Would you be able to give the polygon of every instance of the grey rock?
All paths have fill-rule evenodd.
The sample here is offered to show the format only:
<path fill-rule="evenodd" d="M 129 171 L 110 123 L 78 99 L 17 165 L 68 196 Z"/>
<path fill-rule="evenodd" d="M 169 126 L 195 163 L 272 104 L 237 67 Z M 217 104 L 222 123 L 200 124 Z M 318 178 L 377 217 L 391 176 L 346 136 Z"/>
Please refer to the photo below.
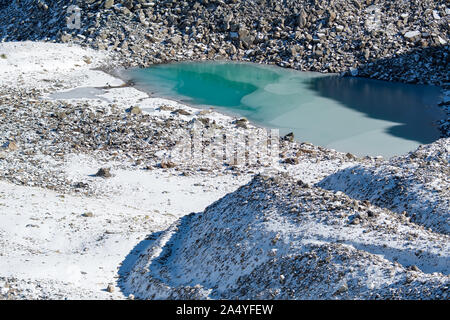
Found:
<path fill-rule="evenodd" d="M 110 171 L 110 168 L 100 168 L 96 174 L 95 175 L 95 176 L 104 178 L 108 178 L 112 177 L 112 175 Z"/>

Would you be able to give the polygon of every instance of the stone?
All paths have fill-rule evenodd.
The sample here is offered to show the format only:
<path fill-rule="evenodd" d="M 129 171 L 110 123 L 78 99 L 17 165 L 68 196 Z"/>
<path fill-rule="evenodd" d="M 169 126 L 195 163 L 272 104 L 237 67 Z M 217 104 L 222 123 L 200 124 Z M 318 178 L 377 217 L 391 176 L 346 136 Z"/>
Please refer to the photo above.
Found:
<path fill-rule="evenodd" d="M 351 76 L 357 76 L 359 73 L 358 69 L 354 67 L 351 67 L 349 70 Z"/>
<path fill-rule="evenodd" d="M 158 110 L 163 111 L 173 111 L 174 108 L 170 106 L 164 105 L 163 105 L 159 107 Z"/>
<path fill-rule="evenodd" d="M 369 210 L 367 212 L 368 217 L 373 218 L 373 217 L 377 217 L 377 213 L 375 211 Z"/>
<path fill-rule="evenodd" d="M 284 141 L 293 142 L 295 138 L 295 137 L 293 132 L 291 132 L 287 134 L 282 138 Z"/>
<path fill-rule="evenodd" d="M 248 120 L 246 118 L 242 118 L 240 119 L 239 119 L 234 122 L 236 125 L 236 127 L 241 128 L 247 129 L 248 128 L 247 126 Z"/>
<path fill-rule="evenodd" d="M 106 289 L 107 292 L 109 293 L 113 293 L 115 290 L 114 286 L 111 284 L 109 284 Z"/>
<path fill-rule="evenodd" d="M 437 42 L 441 45 L 447 45 L 447 41 L 442 38 L 443 37 L 438 36 L 437 38 Z"/>
<path fill-rule="evenodd" d="M 106 0 L 104 6 L 105 9 L 109 9 L 113 7 L 114 5 L 114 0 Z"/>
<path fill-rule="evenodd" d="M 414 42 L 420 39 L 421 35 L 422 34 L 418 31 L 409 31 L 404 34 L 405 39 L 411 42 Z"/>
<path fill-rule="evenodd" d="M 286 158 L 283 162 L 286 164 L 295 165 L 299 164 L 299 159 L 294 157 L 295 158 Z"/>
<path fill-rule="evenodd" d="M 348 291 L 348 287 L 347 283 L 345 283 L 341 285 L 335 293 L 337 295 L 342 294 Z"/>
<path fill-rule="evenodd" d="M 135 107 L 132 107 L 126 110 L 128 112 L 131 114 L 137 115 L 142 114 L 142 110 L 137 106 L 133 106 Z"/>
<path fill-rule="evenodd" d="M 139 10 L 138 16 L 139 18 L 140 23 L 144 24 L 146 23 L 146 19 L 145 14 L 143 10 Z"/>
<path fill-rule="evenodd" d="M 198 112 L 198 115 L 205 116 L 203 115 L 207 115 L 211 113 L 211 110 L 205 110 L 207 109 L 203 110 L 202 110 Z"/>
<path fill-rule="evenodd" d="M 198 122 L 199 121 L 205 126 L 209 125 L 211 121 L 209 118 L 198 118 Z"/>
<path fill-rule="evenodd" d="M 355 160 L 357 159 L 355 155 L 354 157 L 354 155 L 350 153 L 346 153 L 346 156 L 348 159 Z"/>
<path fill-rule="evenodd" d="M 324 53 L 323 52 L 322 50 L 317 49 L 314 51 L 314 55 L 317 57 L 322 57 Z"/>
<path fill-rule="evenodd" d="M 8 151 L 16 151 L 18 150 L 18 146 L 17 146 L 16 142 L 12 141 L 8 141 L 10 142 L 6 142 L 2 147 L 4 149 Z"/>
<path fill-rule="evenodd" d="M 84 189 L 89 187 L 89 184 L 82 182 L 78 182 L 74 184 L 74 188 L 79 189 Z"/>
<path fill-rule="evenodd" d="M 175 37 L 174 35 L 171 39 L 171 42 L 176 45 L 179 45 L 182 41 L 182 40 L 181 36 L 177 35 Z"/>
<path fill-rule="evenodd" d="M 336 16 L 336 12 L 330 10 L 329 13 L 329 18 L 328 20 L 329 24 L 333 22 L 334 21 L 335 21 L 337 14 Z"/>
<path fill-rule="evenodd" d="M 110 172 L 110 168 L 100 168 L 96 174 L 94 175 L 97 177 L 108 178 L 112 177 L 112 174 Z"/>
<path fill-rule="evenodd" d="M 72 35 L 68 34 L 62 34 L 60 38 L 61 42 L 66 43 L 72 40 Z"/>
<path fill-rule="evenodd" d="M 301 180 L 298 180 L 297 183 L 298 186 L 302 188 L 309 188 L 310 186 L 310 185 Z"/>
<path fill-rule="evenodd" d="M 297 26 L 301 28 L 304 28 L 306 26 L 307 22 L 307 17 L 308 17 L 305 11 L 304 12 L 303 8 L 300 14 L 297 18 Z"/>
<path fill-rule="evenodd" d="M 161 167 L 159 168 L 166 169 L 170 169 L 176 167 L 176 164 L 170 161 L 162 161 L 159 166 Z"/>
<path fill-rule="evenodd" d="M 84 58 L 83 56 L 83 61 L 87 64 L 91 64 L 92 63 L 92 59 L 89 57 L 85 56 Z"/>
<path fill-rule="evenodd" d="M 174 111 L 173 110 L 172 114 L 177 114 L 187 116 L 193 115 L 191 113 L 183 109 L 178 109 Z"/>
<path fill-rule="evenodd" d="M 233 14 L 231 13 L 227 15 L 224 18 L 224 28 L 225 30 L 229 30 L 231 26 L 231 22 L 233 18 Z"/>
<path fill-rule="evenodd" d="M 411 265 L 409 268 L 409 270 L 417 272 L 420 272 L 420 269 L 415 265 Z"/>
<path fill-rule="evenodd" d="M 438 11 L 437 10 L 433 10 L 432 13 L 434 19 L 436 20 L 440 20 L 441 18 Z"/>

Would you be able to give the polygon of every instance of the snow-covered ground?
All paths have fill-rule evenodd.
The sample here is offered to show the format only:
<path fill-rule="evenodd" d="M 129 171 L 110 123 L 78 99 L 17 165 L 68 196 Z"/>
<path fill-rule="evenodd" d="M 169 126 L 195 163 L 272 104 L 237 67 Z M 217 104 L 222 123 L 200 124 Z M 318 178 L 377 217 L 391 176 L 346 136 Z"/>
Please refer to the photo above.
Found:
<path fill-rule="evenodd" d="M 284 159 L 276 168 L 305 188 L 300 191 L 306 199 L 299 196 L 292 181 L 274 185 L 255 180 L 246 188 L 256 170 L 238 170 L 230 174 L 224 171 L 200 170 L 192 164 L 193 170 L 173 168 L 141 170 L 112 161 L 100 160 L 93 154 L 71 152 L 63 154 L 62 159 L 45 156 L 26 157 L 31 137 L 20 131 L 19 145 L 4 144 L 0 151 L 0 298 L 65 299 L 125 299 L 130 294 L 143 298 L 185 297 L 340 298 L 356 298 L 397 297 L 441 298 L 448 286 L 449 256 L 448 213 L 444 209 L 448 199 L 448 177 L 441 169 L 448 160 L 448 138 L 413 156 L 411 161 L 423 158 L 437 168 L 429 177 L 425 167 L 401 159 L 393 163 L 385 163 L 379 159 L 360 159 L 306 144 L 285 142 Z M 193 115 L 177 115 L 180 119 L 188 121 L 195 118 L 199 111 L 172 101 L 151 97 L 101 70 L 108 62 L 108 52 L 55 43 L 0 43 L 0 86 L 9 102 L 17 92 L 38 92 L 42 102 L 85 102 L 91 109 L 115 107 L 124 110 L 137 105 L 143 112 L 164 123 L 175 118 L 171 111 L 180 107 Z M 20 180 L 10 179 L 10 175 L 19 175 L 30 169 L 39 180 L 47 174 L 59 174 L 63 179 L 60 190 L 43 188 L 44 183 L 34 182 L 35 187 L 20 185 Z M 389 190 L 380 196 L 379 184 L 391 183 L 390 164 L 410 196 L 398 191 L 394 199 L 386 199 Z M 331 278 L 314 286 L 313 277 L 304 280 L 285 273 L 290 267 Z M 234 118 L 212 111 L 207 116 L 220 125 L 228 126 Z M 416 210 L 418 225 L 411 224 L 403 212 L 407 203 Z M 88 183 L 91 194 L 75 193 L 70 183 Z M 270 274 L 274 278 L 258 287 L 250 285 L 250 279 L 261 281 L 260 274 Z M 107 179 L 94 176 L 100 167 L 111 167 L 112 177 Z M 0 139 L 10 139 L 18 133 L 8 124 Z M 352 174 L 356 171 L 369 174 L 384 174 L 375 183 L 365 176 Z M 332 262 L 327 269 L 313 269 L 317 259 Z M 422 204 L 424 193 L 428 202 L 437 205 L 436 211 Z M 298 264 L 289 262 L 292 257 L 303 257 L 307 262 Z M 182 264 L 172 270 L 165 257 Z M 309 297 L 295 282 L 312 288 Z M 357 182 L 370 187 L 367 192 L 356 186 Z M 233 269 L 233 278 L 222 278 Z M 184 231 L 192 233 L 191 239 L 185 239 Z M 240 292 L 239 286 L 246 287 L 247 293 Z M 211 273 L 215 276 L 205 280 L 206 273 Z M 29 100 L 22 102 L 32 105 L 36 102 Z M 374 204 L 360 204 L 367 199 Z M 409 297 L 401 290 L 411 290 Z M 377 218 L 366 218 L 374 212 Z M 259 263 L 253 260 L 262 254 Z M 162 280 L 155 285 L 154 277 Z M 175 245 L 179 251 L 169 251 Z M 343 192 L 358 200 L 349 199 Z M 422 225 L 434 228 L 427 231 Z M 150 283 L 155 287 L 145 290 Z M 168 105 L 170 109 L 157 109 Z M 321 190 L 317 185 L 332 191 Z M 257 247 L 262 240 L 265 246 Z"/>
<path fill-rule="evenodd" d="M 87 197 L 65 194 L 40 188 L 35 188 L 0 182 L 0 286 L 2 293 L 17 292 L 16 298 L 93 299 L 126 298 L 117 287 L 113 294 L 105 291 L 109 284 L 116 285 L 120 265 L 131 253 L 133 248 L 149 234 L 166 228 L 178 218 L 188 213 L 201 211 L 208 205 L 249 180 L 247 176 L 214 176 L 208 175 L 183 176 L 171 171 L 139 171 L 115 170 L 111 179 L 89 178 L 100 166 L 95 159 L 86 156 L 73 154 L 66 157 L 65 170 L 69 179 L 88 178 L 95 189 L 102 190 L 105 195 L 101 197 Z M 106 62 L 108 55 L 79 47 L 59 44 L 26 42 L 0 44 L 0 54 L 4 54 L 7 58 L 0 58 L 0 86 L 13 88 L 38 89 L 52 93 L 56 91 L 69 91 L 73 88 L 115 86 L 123 85 L 123 81 L 100 71 L 93 69 Z M 124 108 L 147 95 L 135 89 L 124 87 L 105 92 L 105 99 L 113 101 Z M 87 100 L 93 104 L 106 104 L 105 100 Z M 161 100 L 151 99 L 149 108 L 154 107 Z"/>
<path fill-rule="evenodd" d="M 125 278 L 124 289 L 139 298 L 170 299 L 336 299 L 444 299 L 448 298 L 450 244 L 448 236 L 430 232 L 412 223 L 405 217 L 365 203 L 353 200 L 341 192 L 334 193 L 317 188 L 305 187 L 287 175 L 257 176 L 248 184 L 211 205 L 203 212 L 185 216 L 165 232 L 154 235 L 153 240 L 142 243 L 145 249 L 134 267 Z"/>
<path fill-rule="evenodd" d="M 8 42 L 0 44 L 0 67 L 1 73 L 0 82 L 0 86 L 30 89 L 56 89 L 80 87 L 97 87 L 104 86 L 108 84 L 113 86 L 123 84 L 121 80 L 113 77 L 103 72 L 94 69 L 100 66 L 106 62 L 108 58 L 107 53 L 77 46 L 54 43 L 34 42 L 29 41 L 25 42 Z"/>
<path fill-rule="evenodd" d="M 123 296 L 117 288 L 113 296 L 103 290 L 117 281 L 119 265 L 126 259 L 136 244 L 144 240 L 147 235 L 157 231 L 163 230 L 178 218 L 188 213 L 201 211 L 208 205 L 249 180 L 244 177 L 234 179 L 230 176 L 213 178 L 197 177 L 180 177 L 173 174 L 153 171 L 146 174 L 129 172 L 116 172 L 114 177 L 108 180 L 100 179 L 98 188 L 107 183 L 109 189 L 118 189 L 121 193 L 99 198 L 65 195 L 44 189 L 19 186 L 4 182 L 0 182 L 0 278 L 4 277 L 30 281 L 35 286 L 24 297 L 39 298 L 119 298 Z M 92 172 L 83 163 L 77 162 L 76 166 L 79 171 Z M 42 293 L 38 286 L 44 287 Z"/>

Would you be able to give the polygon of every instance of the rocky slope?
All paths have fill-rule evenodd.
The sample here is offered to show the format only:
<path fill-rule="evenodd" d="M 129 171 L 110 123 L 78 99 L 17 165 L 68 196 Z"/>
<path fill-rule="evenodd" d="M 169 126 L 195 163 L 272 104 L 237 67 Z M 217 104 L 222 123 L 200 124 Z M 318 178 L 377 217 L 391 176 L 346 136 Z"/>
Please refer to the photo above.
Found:
<path fill-rule="evenodd" d="M 318 184 L 322 188 L 330 190 L 341 191 L 356 199 L 369 201 L 379 206 L 387 208 L 397 213 L 409 217 L 414 222 L 438 232 L 450 234 L 450 170 L 449 166 L 450 156 L 450 138 L 438 140 L 432 144 L 419 147 L 415 152 L 373 165 L 358 165 L 343 170 L 329 176 Z"/>
<path fill-rule="evenodd" d="M 98 49 L 111 49 L 115 51 L 117 61 L 127 65 L 146 66 L 150 64 L 181 60 L 222 59 L 243 60 L 276 64 L 294 69 L 327 72 L 346 72 L 379 79 L 404 81 L 414 83 L 432 83 L 442 85 L 449 81 L 448 67 L 449 61 L 448 49 L 450 8 L 445 0 L 386 1 L 382 0 L 326 0 L 280 1 L 206 0 L 199 1 L 95 0 L 79 1 L 71 0 L 45 1 L 41 0 L 2 1 L 1 20 L 9 22 L 0 27 L 0 37 L 3 41 L 48 39 L 58 41 L 83 43 Z M 73 22 L 73 11 L 67 9 L 71 5 L 77 5 L 81 10 L 81 20 L 80 29 L 68 29 L 67 22 Z"/>
<path fill-rule="evenodd" d="M 103 52 L 98 52 L 77 46 L 44 42 L 26 42 L 22 43 L 0 43 L 0 51 L 7 59 L 0 59 L 0 209 L 0 299 L 127 299 L 116 285 L 119 263 L 133 256 L 133 247 L 151 233 L 166 229 L 178 218 L 192 212 L 202 211 L 208 205 L 249 181 L 249 174 L 230 170 L 222 171 L 200 170 L 200 166 L 177 163 L 175 167 L 159 165 L 172 141 L 173 129 L 180 125 L 185 125 L 201 112 L 172 101 L 151 98 L 145 93 L 124 85 L 122 81 L 96 69 L 108 56 Z M 83 93 L 76 90 L 72 100 L 55 100 L 55 91 L 61 91 L 58 96 L 70 93 L 73 87 L 96 87 Z M 232 128 L 236 126 L 231 118 L 209 111 L 207 116 Z M 179 108 L 191 112 L 191 117 L 171 112 Z M 127 110 L 138 105 L 143 109 L 141 114 Z M 97 174 L 99 168 L 103 168 L 103 174 Z"/>
<path fill-rule="evenodd" d="M 447 299 L 449 282 L 447 257 L 450 249 L 448 236 L 428 231 L 410 222 L 408 218 L 374 206 L 367 202 L 356 201 L 340 192 L 331 192 L 318 188 L 310 188 L 286 175 L 281 174 L 271 177 L 257 176 L 248 184 L 211 205 L 205 211 L 184 217 L 165 232 L 152 235 L 146 249 L 142 250 L 137 262 L 124 278 L 122 284 L 125 292 L 132 292 L 137 298 L 214 299 Z"/>

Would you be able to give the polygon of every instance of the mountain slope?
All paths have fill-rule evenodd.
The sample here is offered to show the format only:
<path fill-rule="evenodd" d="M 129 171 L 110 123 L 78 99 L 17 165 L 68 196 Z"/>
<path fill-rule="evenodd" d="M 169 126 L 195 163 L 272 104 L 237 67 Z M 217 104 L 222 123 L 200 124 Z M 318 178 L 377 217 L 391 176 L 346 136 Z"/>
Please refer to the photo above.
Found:
<path fill-rule="evenodd" d="M 275 177 L 256 176 L 252 182 L 208 207 L 204 212 L 186 216 L 162 234 L 153 235 L 151 244 L 141 252 L 138 260 L 123 280 L 122 288 L 139 298 L 224 299 L 372 299 L 379 298 L 426 299 L 445 298 L 448 294 L 449 273 L 448 258 L 450 251 L 448 236 L 430 232 L 409 222 L 407 218 L 383 209 L 352 200 L 340 192 L 334 193 L 317 188 L 303 187 L 287 176 L 279 175 Z"/>
<path fill-rule="evenodd" d="M 421 146 L 414 152 L 374 165 L 359 165 L 345 169 L 329 176 L 317 185 L 328 190 L 342 191 L 353 198 L 361 200 L 368 200 L 374 204 L 408 216 L 416 223 L 432 229 L 437 232 L 450 234 L 450 171 L 449 167 L 450 155 L 450 138 L 445 138 L 432 144 Z"/>

